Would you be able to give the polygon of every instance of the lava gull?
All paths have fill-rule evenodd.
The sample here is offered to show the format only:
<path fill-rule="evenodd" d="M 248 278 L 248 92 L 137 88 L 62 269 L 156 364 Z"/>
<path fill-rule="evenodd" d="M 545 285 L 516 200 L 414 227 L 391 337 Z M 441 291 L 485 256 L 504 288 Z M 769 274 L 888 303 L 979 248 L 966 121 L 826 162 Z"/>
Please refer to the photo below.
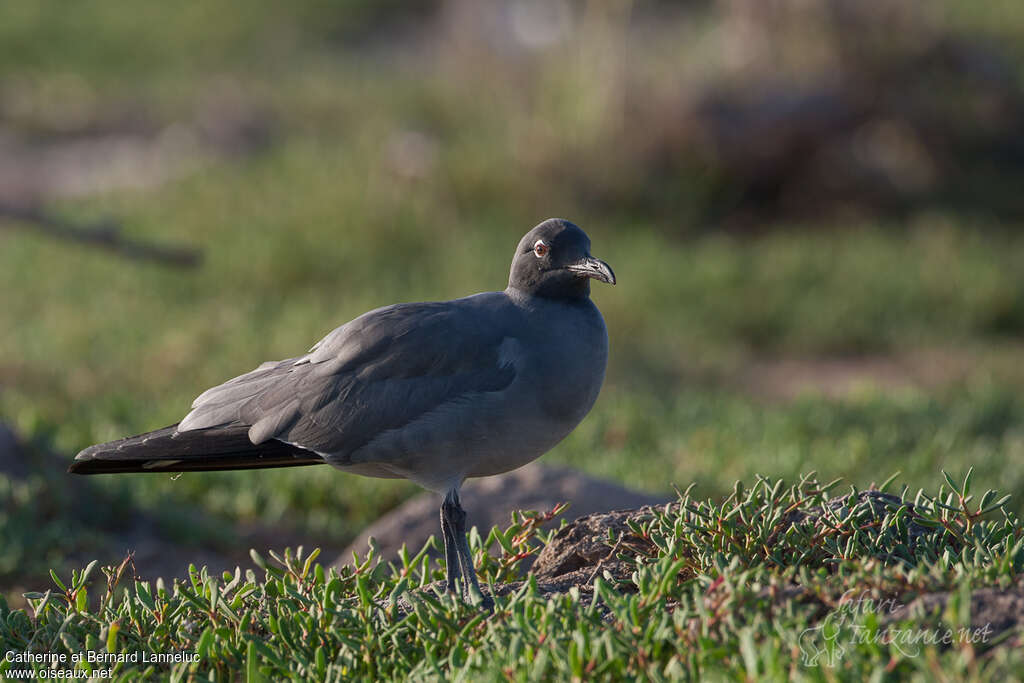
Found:
<path fill-rule="evenodd" d="M 615 274 L 605 262 L 589 255 L 590 241 L 584 231 L 564 219 L 548 219 L 528 232 L 516 247 L 507 288 L 444 302 L 401 303 L 372 310 L 335 329 L 302 356 L 268 363 L 200 394 L 180 423 L 147 433 L 89 447 L 77 455 L 69 471 L 78 474 L 228 470 L 328 464 L 341 470 L 367 476 L 409 479 L 444 496 L 440 511 L 449 592 L 461 591 L 463 599 L 494 603 L 481 595 L 466 536 L 466 514 L 459 502 L 459 490 L 465 479 L 509 472 L 537 458 L 561 441 L 588 414 L 603 384 L 609 341 L 603 317 L 590 298 L 590 279 L 615 285 Z"/>

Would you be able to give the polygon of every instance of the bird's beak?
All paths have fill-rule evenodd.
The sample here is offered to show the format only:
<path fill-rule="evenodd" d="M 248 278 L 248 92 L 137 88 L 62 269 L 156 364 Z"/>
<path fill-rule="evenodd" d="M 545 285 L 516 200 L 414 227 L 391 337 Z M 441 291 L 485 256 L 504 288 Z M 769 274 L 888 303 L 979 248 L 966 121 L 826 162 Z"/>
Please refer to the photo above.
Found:
<path fill-rule="evenodd" d="M 614 285 L 616 284 L 616 278 L 610 266 L 605 262 L 599 259 L 587 256 L 575 263 L 568 265 L 567 269 L 581 277 L 592 278 L 602 282 Z"/>

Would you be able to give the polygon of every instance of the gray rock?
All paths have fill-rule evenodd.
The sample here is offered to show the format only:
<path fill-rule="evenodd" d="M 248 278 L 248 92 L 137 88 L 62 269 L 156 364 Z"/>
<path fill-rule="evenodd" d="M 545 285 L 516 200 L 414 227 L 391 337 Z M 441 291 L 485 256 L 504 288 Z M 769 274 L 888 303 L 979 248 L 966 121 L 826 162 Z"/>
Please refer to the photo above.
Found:
<path fill-rule="evenodd" d="M 663 503 L 675 497 L 652 495 L 635 491 L 565 468 L 533 463 L 512 472 L 493 477 L 469 480 L 460 493 L 461 502 L 468 514 L 468 525 L 476 526 L 485 537 L 492 526 L 504 527 L 511 524 L 513 510 L 548 511 L 561 501 L 571 503 L 566 513 L 572 518 L 598 512 Z M 373 523 L 354 540 L 336 561 L 337 566 L 351 562 L 353 550 L 365 557 L 369 536 L 375 537 L 384 561 L 395 559 L 404 541 L 412 553 L 418 551 L 437 530 L 440 498 L 432 493 L 424 493 L 410 500 Z"/>

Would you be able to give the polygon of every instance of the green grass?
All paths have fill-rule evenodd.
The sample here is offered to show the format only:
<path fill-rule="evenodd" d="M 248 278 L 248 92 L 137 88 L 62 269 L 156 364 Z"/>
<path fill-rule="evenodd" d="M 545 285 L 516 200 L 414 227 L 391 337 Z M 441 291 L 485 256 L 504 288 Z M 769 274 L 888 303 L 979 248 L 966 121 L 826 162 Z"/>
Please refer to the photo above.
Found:
<path fill-rule="evenodd" d="M 359 478 L 316 467 L 284 471 L 70 479 L 38 459 L 48 452 L 67 458 L 85 445 L 175 423 L 199 392 L 268 360 L 299 354 L 332 328 L 373 307 L 398 301 L 439 300 L 505 286 L 512 247 L 526 229 L 552 214 L 568 217 L 589 231 L 595 253 L 614 266 L 620 285 L 593 289 L 612 338 L 607 382 L 594 411 L 547 459 L 656 493 L 695 487 L 701 498 L 722 499 L 756 474 L 795 481 L 808 470 L 864 488 L 897 469 L 908 483 L 934 491 L 945 482 L 938 471 L 974 472 L 975 485 L 1008 491 L 1007 514 L 1021 514 L 1024 488 L 1024 232 L 1018 222 L 930 207 L 902 217 L 843 214 L 812 222 L 769 224 L 751 235 L 697 222 L 724 183 L 693 159 L 671 160 L 668 172 L 643 152 L 672 144 L 670 125 L 634 128 L 631 105 L 668 106 L 684 90 L 729 76 L 717 39 L 724 20 L 715 7 L 671 20 L 642 43 L 626 43 L 626 19 L 595 2 L 571 41 L 509 60 L 457 35 L 425 54 L 397 26 L 417 14 L 376 3 L 245 3 L 223 0 L 188 10 L 150 2 L 7 3 L 0 6 L 0 123 L 45 143 L 135 121 L 145 130 L 191 125 L 226 106 L 257 113 L 270 132 L 269 147 L 235 157 L 214 156 L 189 173 L 152 187 L 54 199 L 47 206 L 72 222 L 114 217 L 135 240 L 196 246 L 205 257 L 197 270 L 175 270 L 45 238 L 8 221 L 0 225 L 0 416 L 26 438 L 33 462 L 26 476 L 0 471 L 0 592 L 16 607 L 55 570 L 63 579 L 95 557 L 108 564 L 122 557 L 127 512 L 147 516 L 165 541 L 238 551 L 237 528 L 262 525 L 314 546 L 341 547 L 375 518 L 417 491 L 412 484 Z M 566 597 L 549 604 L 525 591 L 488 620 L 452 602 L 427 600 L 415 615 L 399 618 L 358 594 L 389 596 L 399 579 L 384 572 L 244 575 L 220 604 L 251 615 L 248 628 L 165 587 L 144 599 L 126 576 L 107 604 L 78 614 L 56 595 L 41 613 L 9 611 L 0 620 L 6 639 L 31 633 L 69 649 L 63 634 L 104 647 L 113 621 L 121 623 L 116 648 L 202 647 L 204 672 L 223 673 L 236 666 L 321 669 L 316 649 L 282 662 L 292 631 L 326 619 L 323 666 L 337 673 L 444 674 L 491 677 L 570 676 L 604 647 L 617 674 L 786 677 L 793 636 L 811 618 L 802 609 L 771 622 L 755 596 L 788 570 L 759 561 L 743 568 L 702 564 L 663 594 L 645 584 L 637 595 L 601 594 L 616 627 L 600 634 L 601 614 Z M 945 3 L 946 20 L 958 32 L 992 39 L 1022 74 L 1020 9 Z M 796 397 L 758 380 L 757 367 L 836 361 L 865 371 L 852 390 L 836 391 L 822 372 L 810 377 L 814 389 Z M 980 663 L 958 648 L 896 663 L 905 678 L 1012 671 L 1015 654 L 999 651 Z M 745 618 L 721 623 L 700 612 L 698 594 L 721 576 Z M 849 678 L 878 671 L 893 652 L 866 649 L 853 655 Z M 977 586 L 999 581 L 989 559 L 967 560 L 961 574 Z M 641 561 L 659 582 L 675 551 L 662 549 Z M 698 640 L 662 637 L 693 617 L 700 624 Z M 201 604 L 213 594 L 199 578 L 181 587 Z M 401 656 L 380 657 L 385 633 Z M 163 632 L 150 621 L 180 609 Z M 380 630 L 357 638 L 361 619 Z M 422 154 L 412 172 L 400 160 Z M 464 630 L 472 645 L 454 644 Z"/>
<path fill-rule="evenodd" d="M 919 491 L 914 507 L 873 508 L 868 499 L 821 510 L 835 484 L 824 485 L 807 476 L 792 484 L 761 478 L 749 487 L 739 483 L 722 503 L 682 495 L 679 501 L 631 523 L 632 536 L 606 540 L 633 568 L 632 577 L 620 581 L 606 571 L 584 596 L 577 588 L 560 597 L 542 598 L 533 578 L 497 601 L 493 614 L 433 591 L 432 584 L 443 577 L 422 551 L 386 568 L 371 555 L 338 572 L 315 563 L 317 553 L 252 554 L 260 569 L 214 575 L 191 566 L 187 581 L 130 582 L 122 566 L 72 572 L 70 579 L 54 574 L 50 591 L 29 594 L 30 610 L 12 610 L 0 602 L 0 639 L 7 650 L 122 655 L 138 660 L 109 664 L 61 664 L 58 669 L 109 670 L 122 681 L 169 675 L 171 679 L 322 680 L 375 679 L 511 680 L 730 678 L 857 680 L 879 677 L 1003 680 L 1019 676 L 1022 653 L 969 619 L 971 589 L 1017 586 L 1024 563 L 1024 529 L 993 492 L 971 495 L 970 473 L 962 484 L 950 479 L 932 496 Z M 484 542 L 474 533 L 472 543 L 484 583 L 499 584 L 515 577 L 515 566 L 533 536 L 547 537 L 528 516 L 506 530 L 494 528 Z M 952 591 L 946 610 L 910 621 L 882 622 L 892 608 L 934 591 Z M 901 640 L 901 628 L 966 634 L 945 647 Z M 146 663 L 145 657 L 181 652 L 191 656 L 185 663 Z M 775 592 L 795 589 L 804 597 L 776 603 Z M 491 546 L 504 548 L 497 557 L 486 554 Z M 0 663 L 8 675 L 18 664 Z M 834 660 L 823 654 L 840 647 Z"/>

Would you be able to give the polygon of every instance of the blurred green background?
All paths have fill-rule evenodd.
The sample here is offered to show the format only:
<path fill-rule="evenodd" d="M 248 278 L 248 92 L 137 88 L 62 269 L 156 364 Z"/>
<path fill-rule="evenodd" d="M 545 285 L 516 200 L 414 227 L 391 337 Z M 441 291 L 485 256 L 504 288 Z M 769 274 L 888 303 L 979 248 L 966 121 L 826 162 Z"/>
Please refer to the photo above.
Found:
<path fill-rule="evenodd" d="M 513 247 L 524 232 L 549 215 L 570 218 L 590 233 L 594 253 L 614 266 L 620 285 L 594 288 L 612 338 L 607 383 L 591 416 L 545 459 L 660 494 L 695 482 L 701 495 L 718 496 L 756 473 L 790 477 L 811 470 L 864 487 L 897 471 L 911 488 L 939 486 L 941 468 L 1019 496 L 1024 490 L 1024 9 L 1019 3 L 856 1 L 591 1 L 249 2 L 218 0 L 181 6 L 155 2 L 37 0 L 0 4 L 0 417 L 21 440 L 0 461 L 0 588 L 13 597 L 47 570 L 96 558 L 112 563 L 133 547 L 171 571 L 211 558 L 242 558 L 249 546 L 343 546 L 367 523 L 418 490 L 411 484 L 341 475 L 327 469 L 74 479 L 62 474 L 68 458 L 85 445 L 172 424 L 200 391 L 268 360 L 299 354 L 330 329 L 371 308 L 399 301 L 438 300 L 504 287 Z M 159 248 L 194 250 L 201 261 L 160 257 Z"/>

